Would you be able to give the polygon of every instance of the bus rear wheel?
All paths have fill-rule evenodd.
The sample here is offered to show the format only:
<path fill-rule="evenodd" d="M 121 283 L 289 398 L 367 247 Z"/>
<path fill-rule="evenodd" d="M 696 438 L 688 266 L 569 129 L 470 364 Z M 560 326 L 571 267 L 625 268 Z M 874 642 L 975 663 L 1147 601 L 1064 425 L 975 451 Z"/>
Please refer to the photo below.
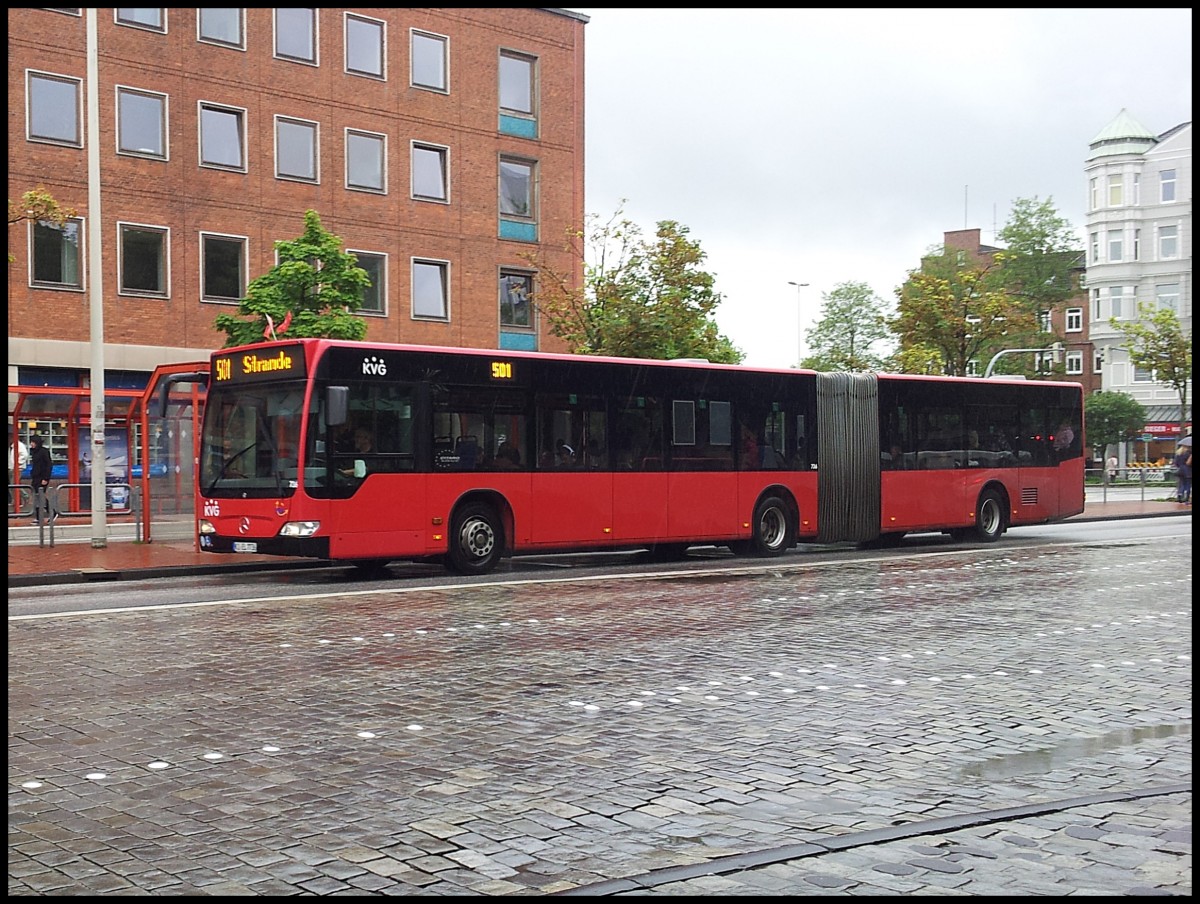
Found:
<path fill-rule="evenodd" d="M 460 508 L 453 518 L 448 553 L 448 563 L 451 570 L 461 574 L 482 574 L 492 571 L 498 563 L 503 551 L 503 528 L 498 516 L 492 507 L 482 503 L 473 503 Z"/>
<path fill-rule="evenodd" d="M 1006 530 L 1005 510 L 1002 498 L 995 490 L 986 490 L 979 496 L 974 527 L 965 529 L 955 529 L 950 532 L 955 541 L 972 539 L 984 542 L 997 542 Z"/>
<path fill-rule="evenodd" d="M 748 555 L 760 557 L 773 557 L 781 555 L 789 548 L 795 544 L 796 530 L 788 505 L 785 500 L 777 496 L 768 496 L 761 500 L 755 508 L 752 524 L 752 536 L 750 540 L 732 546 L 733 551 L 740 555 Z"/>

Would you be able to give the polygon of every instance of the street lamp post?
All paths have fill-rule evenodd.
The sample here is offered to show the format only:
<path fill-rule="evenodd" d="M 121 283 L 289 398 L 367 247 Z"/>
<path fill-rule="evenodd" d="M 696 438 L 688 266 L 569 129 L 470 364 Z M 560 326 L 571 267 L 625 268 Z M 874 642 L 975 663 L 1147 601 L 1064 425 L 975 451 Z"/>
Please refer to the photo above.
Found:
<path fill-rule="evenodd" d="M 798 342 L 798 351 L 797 366 L 798 368 L 803 357 L 803 322 L 801 289 L 810 285 L 806 282 L 788 281 L 789 285 L 796 287 L 797 300 Z"/>

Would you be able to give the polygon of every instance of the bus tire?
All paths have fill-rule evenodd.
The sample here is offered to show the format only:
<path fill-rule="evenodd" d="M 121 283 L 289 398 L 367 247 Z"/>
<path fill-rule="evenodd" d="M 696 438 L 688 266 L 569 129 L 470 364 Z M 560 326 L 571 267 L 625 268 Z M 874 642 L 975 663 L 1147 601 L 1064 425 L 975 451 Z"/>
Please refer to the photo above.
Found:
<path fill-rule="evenodd" d="M 764 497 L 756 506 L 752 522 L 752 538 L 746 543 L 735 546 L 735 552 L 760 557 L 775 557 L 781 555 L 795 544 L 796 530 L 789 507 L 785 500 L 775 495 Z"/>
<path fill-rule="evenodd" d="M 978 498 L 974 531 L 974 538 L 984 542 L 997 542 L 1006 530 L 1005 507 L 1001 496 L 996 490 L 985 490 Z"/>
<path fill-rule="evenodd" d="M 460 508 L 454 515 L 449 541 L 447 562 L 451 570 L 460 574 L 483 574 L 492 571 L 498 563 L 504 548 L 503 526 L 495 510 L 489 505 L 482 503 L 471 503 Z"/>

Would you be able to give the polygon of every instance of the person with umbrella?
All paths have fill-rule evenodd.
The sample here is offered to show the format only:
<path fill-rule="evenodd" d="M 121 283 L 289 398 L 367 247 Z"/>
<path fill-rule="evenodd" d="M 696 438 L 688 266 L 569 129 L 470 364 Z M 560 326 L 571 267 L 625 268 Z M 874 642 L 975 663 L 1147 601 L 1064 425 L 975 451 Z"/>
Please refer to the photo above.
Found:
<path fill-rule="evenodd" d="M 1177 496 L 1175 500 L 1179 503 L 1190 504 L 1191 500 L 1192 466 L 1192 435 L 1187 435 L 1180 440 L 1173 463 L 1176 469 L 1177 481 Z"/>

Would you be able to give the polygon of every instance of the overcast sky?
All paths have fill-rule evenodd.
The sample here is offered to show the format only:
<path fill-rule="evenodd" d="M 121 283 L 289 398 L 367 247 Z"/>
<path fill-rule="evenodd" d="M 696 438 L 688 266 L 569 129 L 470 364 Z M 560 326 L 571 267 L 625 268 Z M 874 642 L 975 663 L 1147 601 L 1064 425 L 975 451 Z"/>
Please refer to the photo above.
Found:
<path fill-rule="evenodd" d="M 842 282 L 865 282 L 890 306 L 897 286 L 949 229 L 980 228 L 985 244 L 1005 225 L 1015 198 L 1048 198 L 1083 237 L 1088 143 L 1124 109 L 1155 135 L 1192 118 L 1192 11 L 1182 8 L 959 10 L 571 9 L 591 17 L 586 27 L 586 212 L 607 220 L 625 199 L 624 212 L 651 238 L 658 220 L 676 220 L 700 244 L 724 300 L 715 318 L 753 365 L 789 367 L 797 361 L 802 334 L 819 310 L 823 295 Z"/>

